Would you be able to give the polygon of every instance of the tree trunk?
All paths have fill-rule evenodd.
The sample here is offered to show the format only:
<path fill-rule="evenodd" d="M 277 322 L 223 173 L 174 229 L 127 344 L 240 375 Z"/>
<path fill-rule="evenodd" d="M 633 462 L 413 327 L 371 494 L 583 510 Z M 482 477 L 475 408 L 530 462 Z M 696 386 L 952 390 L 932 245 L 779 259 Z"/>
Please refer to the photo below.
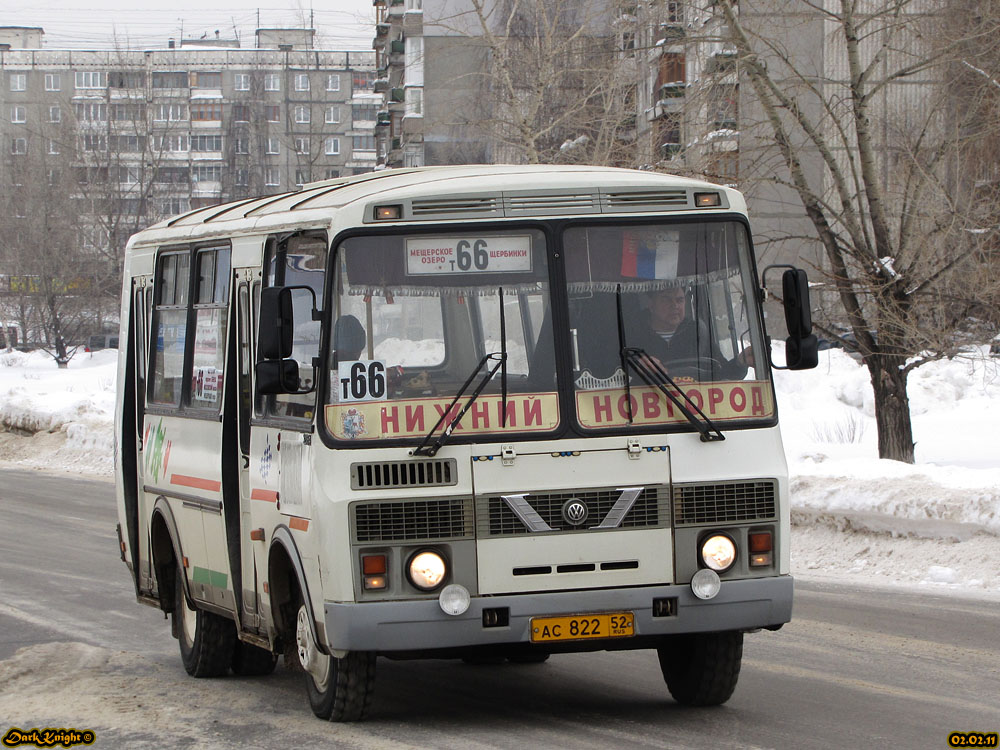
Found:
<path fill-rule="evenodd" d="M 874 402 L 878 439 L 879 458 L 890 459 L 912 464 L 914 460 L 914 448 L 911 419 L 906 388 L 907 374 L 898 367 L 896 357 L 885 361 L 877 355 L 873 355 L 867 362 L 874 394 Z"/>

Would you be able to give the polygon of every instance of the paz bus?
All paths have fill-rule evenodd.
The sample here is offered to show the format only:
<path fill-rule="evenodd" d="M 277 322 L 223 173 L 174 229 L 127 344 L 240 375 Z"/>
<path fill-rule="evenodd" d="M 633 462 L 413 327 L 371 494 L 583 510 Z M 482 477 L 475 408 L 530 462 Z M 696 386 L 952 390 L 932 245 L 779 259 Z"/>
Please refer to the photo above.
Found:
<path fill-rule="evenodd" d="M 185 669 L 195 677 L 268 674 L 280 655 L 303 670 L 311 710 L 322 719 L 361 720 L 373 701 L 377 658 L 458 658 L 474 661 L 542 662 L 554 653 L 654 649 L 669 693 L 681 704 L 708 705 L 726 702 L 737 685 L 744 633 L 781 627 L 792 615 L 787 469 L 779 433 L 762 299 L 744 199 L 732 188 L 648 172 L 594 167 L 465 166 L 393 170 L 309 184 L 297 191 L 194 210 L 136 233 L 127 246 L 121 314 L 116 431 L 118 538 L 139 601 L 169 613 Z M 805 273 L 789 267 L 782 276 L 788 368 L 804 369 L 816 363 Z M 674 311 L 669 327 L 656 315 L 664 298 Z"/>

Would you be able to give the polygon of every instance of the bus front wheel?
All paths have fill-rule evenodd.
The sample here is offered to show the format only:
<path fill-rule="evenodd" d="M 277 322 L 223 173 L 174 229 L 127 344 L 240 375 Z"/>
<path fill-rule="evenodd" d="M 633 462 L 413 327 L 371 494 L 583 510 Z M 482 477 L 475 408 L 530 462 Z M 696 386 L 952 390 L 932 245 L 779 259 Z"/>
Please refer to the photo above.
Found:
<path fill-rule="evenodd" d="M 311 708 L 318 718 L 337 722 L 362 720 L 370 707 L 374 695 L 375 667 L 375 652 L 350 652 L 339 658 L 320 652 L 313 638 L 308 620 L 309 614 L 304 604 L 299 606 L 296 622 L 296 644 L 299 661 L 304 670 L 308 695 Z"/>
<path fill-rule="evenodd" d="M 723 704 L 732 696 L 738 681 L 742 656 L 743 633 L 735 630 L 725 632 L 688 634 L 672 636 L 668 644 L 657 649 L 662 674 L 671 694 L 679 704 L 692 706 L 709 706 Z"/>
<path fill-rule="evenodd" d="M 175 582 L 175 598 L 173 616 L 173 626 L 178 639 L 182 661 L 188 674 L 195 677 L 215 677 L 227 675 L 231 664 L 236 643 L 236 630 L 231 620 L 195 607 L 190 607 L 184 595 L 182 582 L 183 572 L 178 566 Z"/>

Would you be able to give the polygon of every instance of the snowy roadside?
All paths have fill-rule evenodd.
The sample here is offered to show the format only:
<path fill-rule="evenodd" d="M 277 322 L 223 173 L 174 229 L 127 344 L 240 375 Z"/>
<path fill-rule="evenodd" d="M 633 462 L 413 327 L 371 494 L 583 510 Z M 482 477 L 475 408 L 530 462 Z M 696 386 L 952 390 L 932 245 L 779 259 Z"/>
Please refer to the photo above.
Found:
<path fill-rule="evenodd" d="M 936 594 L 947 590 L 1000 596 L 1000 445 L 995 435 L 1000 421 L 1000 362 L 981 353 L 970 360 L 936 362 L 914 371 L 909 384 L 918 462 L 913 466 L 878 460 L 871 394 L 866 371 L 840 350 L 823 351 L 819 369 L 802 373 L 777 372 L 775 378 L 792 491 L 792 573 L 801 578 L 870 584 L 932 587 Z M 0 353 L 0 465 L 68 472 L 81 476 L 110 479 L 113 471 L 113 424 L 116 351 L 79 355 L 60 372 L 45 354 Z"/>

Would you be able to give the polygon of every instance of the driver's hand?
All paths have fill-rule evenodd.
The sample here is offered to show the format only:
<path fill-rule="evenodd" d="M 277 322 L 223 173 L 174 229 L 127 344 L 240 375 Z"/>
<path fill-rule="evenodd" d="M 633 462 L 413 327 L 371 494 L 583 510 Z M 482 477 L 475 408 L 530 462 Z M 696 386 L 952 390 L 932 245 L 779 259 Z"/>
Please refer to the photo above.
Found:
<path fill-rule="evenodd" d="M 755 359 L 752 345 L 749 346 L 740 353 L 737 358 L 741 363 L 749 367 L 755 367 Z"/>

